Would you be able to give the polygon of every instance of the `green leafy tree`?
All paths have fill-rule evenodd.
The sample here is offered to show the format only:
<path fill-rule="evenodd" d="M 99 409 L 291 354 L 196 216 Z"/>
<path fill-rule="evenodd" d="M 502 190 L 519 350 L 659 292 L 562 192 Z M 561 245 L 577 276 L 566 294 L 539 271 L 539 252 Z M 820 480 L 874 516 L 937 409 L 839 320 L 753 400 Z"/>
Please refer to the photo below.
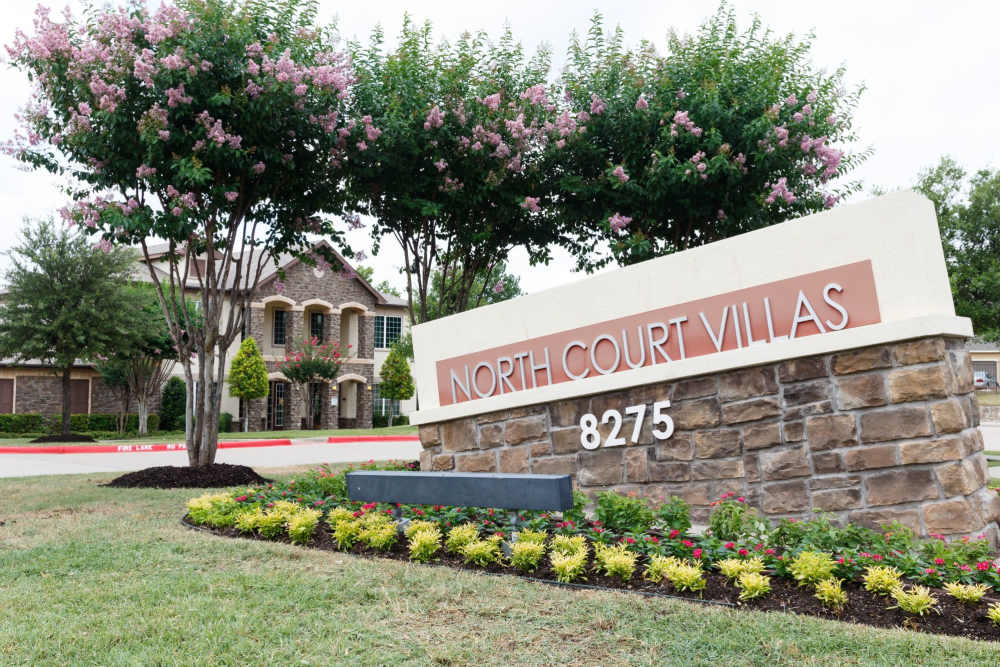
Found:
<path fill-rule="evenodd" d="M 833 183 L 868 155 L 845 153 L 841 147 L 854 140 L 851 116 L 861 91 L 845 92 L 843 68 L 827 74 L 810 63 L 811 35 L 801 40 L 792 35 L 777 37 L 755 19 L 745 31 L 737 26 L 733 11 L 724 6 L 692 36 L 669 35 L 667 54 L 660 55 L 648 41 L 630 50 L 620 29 L 606 35 L 600 14 L 595 15 L 585 40 L 572 36 L 562 82 L 573 111 L 586 122 L 586 141 L 574 142 L 559 154 L 559 189 L 539 206 L 555 209 L 575 230 L 569 247 L 582 269 L 593 270 L 613 261 L 625 265 L 721 239 L 833 206 L 845 194 L 858 190 L 859 183 Z"/>
<path fill-rule="evenodd" d="M 126 361 L 118 359 L 110 359 L 106 361 L 95 364 L 95 368 L 99 373 L 104 384 L 118 399 L 119 411 L 117 429 L 120 433 L 125 431 L 127 423 L 127 418 L 133 397 L 132 388 L 129 382 L 128 365 Z"/>
<path fill-rule="evenodd" d="M 137 422 L 139 435 L 148 434 L 149 404 L 158 395 L 171 374 L 177 359 L 169 329 L 169 325 L 160 306 L 158 296 L 151 285 L 144 283 L 133 283 L 125 288 L 130 295 L 129 302 L 135 305 L 128 313 L 128 335 L 120 340 L 110 355 L 98 357 L 97 369 L 108 384 L 109 380 L 124 404 L 123 409 L 127 420 L 128 404 L 134 398 L 137 404 Z M 188 316 L 192 322 L 198 321 L 198 314 L 192 303 L 187 302 Z"/>
<path fill-rule="evenodd" d="M 62 415 L 60 433 L 65 436 L 70 433 L 71 370 L 76 363 L 112 353 L 116 346 L 130 335 L 131 311 L 135 306 L 125 288 L 135 257 L 134 251 L 128 249 L 102 250 L 93 246 L 87 238 L 49 220 L 30 223 L 22 230 L 20 241 L 8 254 L 11 266 L 6 275 L 7 292 L 0 306 L 0 355 L 23 361 L 35 359 L 53 367 L 62 380 Z"/>
<path fill-rule="evenodd" d="M 426 307 L 419 308 L 420 313 L 426 312 L 426 322 L 453 313 L 462 312 L 482 306 L 501 302 L 524 294 L 518 277 L 507 272 L 506 264 L 501 261 L 496 261 L 470 280 L 466 280 L 464 264 L 456 263 L 449 277 L 442 271 L 435 271 L 427 297 Z M 466 289 L 467 284 L 472 289 Z M 465 302 L 459 303 L 462 298 Z"/>
<path fill-rule="evenodd" d="M 160 406 L 160 429 L 168 431 L 185 429 L 187 391 L 183 380 L 177 377 L 170 377 L 163 389 Z"/>
<path fill-rule="evenodd" d="M 990 341 L 1000 340 L 1000 170 L 981 169 L 971 176 L 951 158 L 945 157 L 934 167 L 923 171 L 919 176 L 917 189 L 934 202 L 937 216 L 957 314 L 968 317 L 972 320 L 977 337 Z"/>
<path fill-rule="evenodd" d="M 321 343 L 315 336 L 295 343 L 291 352 L 287 353 L 284 360 L 278 363 L 278 370 L 282 372 L 288 380 L 295 385 L 307 407 L 307 424 L 313 424 L 313 405 L 308 393 L 309 386 L 314 383 L 334 384 L 344 360 L 339 342 Z M 347 345 L 344 354 L 349 355 L 351 345 Z"/>
<path fill-rule="evenodd" d="M 384 398 L 395 400 L 407 400 L 413 397 L 415 391 L 415 387 L 405 352 L 400 346 L 394 344 L 382 365 L 380 372 L 381 381 L 379 387 L 380 395 Z M 389 415 L 389 425 L 392 425 L 392 420 L 396 415 Z"/>
<path fill-rule="evenodd" d="M 386 280 L 383 280 L 376 285 L 374 281 L 374 268 L 367 266 L 358 266 L 355 271 L 377 290 L 381 293 L 399 297 L 403 296 L 400 291 Z"/>
<path fill-rule="evenodd" d="M 20 117 L 23 125 L 8 150 L 27 165 L 72 178 L 75 204 L 64 213 L 106 244 L 140 245 L 182 363 L 188 392 L 187 451 L 192 466 L 214 462 L 227 351 L 239 333 L 264 269 L 283 253 L 298 256 L 308 263 L 337 261 L 335 256 L 312 257 L 308 234 L 320 234 L 343 246 L 342 231 L 327 214 L 342 212 L 342 168 L 377 144 L 381 131 L 361 109 L 349 108 L 353 75 L 347 54 L 337 50 L 334 29 L 316 26 L 317 0 L 179 0 L 150 11 L 142 4 L 89 11 L 85 20 L 57 19 L 41 9 L 32 36 L 20 33 L 9 49 L 11 65 L 27 74 L 35 87 L 33 101 Z M 196 285 L 203 322 L 198 324 L 167 304 L 180 303 L 190 285 Z M 167 241 L 167 252 L 153 261 L 149 245 L 154 238 Z"/>
<path fill-rule="evenodd" d="M 494 43 L 485 33 L 464 34 L 452 43 L 435 43 L 429 24 L 417 25 L 406 17 L 396 46 L 386 49 L 381 29 L 375 29 L 367 46 L 351 44 L 357 80 L 353 98 L 385 132 L 378 144 L 355 158 L 345 188 L 357 210 L 375 217 L 372 233 L 375 252 L 385 237 L 396 240 L 403 252 L 411 322 L 426 321 L 433 276 L 439 270 L 446 285 L 453 285 L 457 297 L 442 304 L 446 315 L 467 307 L 475 278 L 515 247 L 525 247 L 532 261 L 547 261 L 552 243 L 562 240 L 559 228 L 537 208 L 547 181 L 545 146 L 563 146 L 582 137 L 576 119 L 560 115 L 559 101 L 546 86 L 551 54 L 543 49 L 529 59 L 508 29 Z"/>
<path fill-rule="evenodd" d="M 254 337 L 248 337 L 242 341 L 239 349 L 232 362 L 228 379 L 230 390 L 230 395 L 238 398 L 242 401 L 267 397 L 269 391 L 269 386 L 267 368 Z M 248 431 L 249 417 L 249 411 L 245 409 L 244 431 Z"/>

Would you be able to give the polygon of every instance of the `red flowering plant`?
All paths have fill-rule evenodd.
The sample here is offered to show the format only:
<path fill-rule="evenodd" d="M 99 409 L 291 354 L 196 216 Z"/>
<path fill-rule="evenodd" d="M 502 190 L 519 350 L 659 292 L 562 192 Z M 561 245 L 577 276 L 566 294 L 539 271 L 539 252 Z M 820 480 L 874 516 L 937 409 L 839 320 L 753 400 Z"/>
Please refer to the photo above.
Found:
<path fill-rule="evenodd" d="M 321 343 L 316 336 L 295 343 L 291 352 L 286 353 L 285 359 L 278 363 L 278 369 L 305 397 L 308 386 L 313 383 L 322 383 L 333 384 L 344 362 L 339 342 Z M 313 401 L 306 400 L 308 424 L 313 424 Z M 347 352 L 352 345 L 346 345 Z"/>

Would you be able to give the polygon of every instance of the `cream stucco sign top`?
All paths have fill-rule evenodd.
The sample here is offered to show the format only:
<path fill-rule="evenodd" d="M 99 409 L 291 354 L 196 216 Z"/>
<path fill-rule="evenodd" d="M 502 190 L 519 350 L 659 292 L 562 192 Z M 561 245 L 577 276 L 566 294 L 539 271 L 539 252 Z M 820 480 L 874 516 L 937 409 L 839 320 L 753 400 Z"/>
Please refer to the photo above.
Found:
<path fill-rule="evenodd" d="M 972 335 L 970 321 L 955 315 L 934 212 L 929 201 L 912 192 L 903 192 L 774 226 L 715 243 L 588 278 L 578 282 L 413 327 L 415 372 L 421 410 L 410 417 L 413 424 L 437 422 L 464 416 L 853 347 L 931 335 Z"/>

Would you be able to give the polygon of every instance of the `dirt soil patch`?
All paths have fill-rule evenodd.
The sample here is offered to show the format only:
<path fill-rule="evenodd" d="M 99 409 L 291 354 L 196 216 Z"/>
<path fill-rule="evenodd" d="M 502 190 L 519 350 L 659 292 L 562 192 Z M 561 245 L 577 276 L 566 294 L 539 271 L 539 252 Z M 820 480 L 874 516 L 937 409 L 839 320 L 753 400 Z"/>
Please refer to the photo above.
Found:
<path fill-rule="evenodd" d="M 104 486 L 122 488 L 160 488 L 164 489 L 179 488 L 220 488 L 236 486 L 266 484 L 272 481 L 257 474 L 254 470 L 247 466 L 215 463 L 207 466 L 195 467 L 157 466 L 129 473 L 116 478 Z"/>
<path fill-rule="evenodd" d="M 77 442 L 98 442 L 95 438 L 85 435 L 71 433 L 67 435 L 48 435 L 39 437 L 29 441 L 31 443 L 54 443 Z"/>
<path fill-rule="evenodd" d="M 657 584 L 643 579 L 644 564 L 641 560 L 631 580 L 626 581 L 604 576 L 593 569 L 588 571 L 585 579 L 579 582 L 587 587 L 684 598 L 697 602 L 710 602 L 740 608 L 801 614 L 858 624 L 964 637 L 977 640 L 1000 641 L 1000 629 L 985 617 L 985 611 L 992 602 L 1000 601 L 1000 597 L 995 592 L 973 605 L 962 603 L 951 597 L 942 589 L 931 589 L 936 598 L 939 612 L 917 617 L 895 609 L 886 609 L 895 603 L 891 598 L 881 597 L 867 591 L 858 583 L 845 581 L 842 586 L 848 597 L 848 603 L 839 611 L 833 611 L 823 606 L 814 596 L 812 588 L 799 586 L 793 581 L 771 574 L 771 593 L 765 598 L 743 602 L 738 599 L 739 590 L 719 573 L 706 573 L 707 587 L 701 594 L 677 591 L 667 581 Z M 555 583 L 556 578 L 545 557 L 535 572 L 525 574 L 510 566 L 493 565 L 485 568 L 465 564 L 459 557 L 444 553 L 443 548 L 434 561 L 435 565 L 497 575 L 509 575 L 547 583 Z M 412 563 L 403 537 L 387 552 L 378 552 L 357 543 L 349 552 L 360 556 L 388 558 Z M 339 551 L 329 527 L 321 522 L 308 546 L 329 551 Z M 190 527 L 223 536 L 275 541 L 238 532 L 235 528 L 221 529 L 192 525 L 185 516 L 183 522 Z M 287 537 L 277 541 L 290 542 Z"/>

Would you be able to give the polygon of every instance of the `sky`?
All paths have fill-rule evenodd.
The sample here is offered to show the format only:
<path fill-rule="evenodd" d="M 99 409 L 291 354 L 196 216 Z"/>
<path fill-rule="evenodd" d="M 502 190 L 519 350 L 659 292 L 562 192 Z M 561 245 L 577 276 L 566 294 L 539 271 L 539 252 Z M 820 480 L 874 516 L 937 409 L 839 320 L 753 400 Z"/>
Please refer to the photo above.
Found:
<path fill-rule="evenodd" d="M 816 34 L 811 55 L 815 66 L 830 71 L 843 64 L 849 86 L 866 87 L 854 117 L 859 149 L 871 147 L 875 153 L 850 176 L 863 182 L 865 191 L 852 200 L 862 201 L 874 187 L 890 189 L 912 186 L 919 171 L 936 163 L 942 155 L 950 155 L 967 169 L 1000 168 L 1000 43 L 996 31 L 1000 21 L 1000 4 L 994 0 L 842 0 L 834 3 L 797 0 L 730 1 L 742 26 L 756 14 L 776 33 Z M 529 52 L 544 42 L 553 50 L 554 74 L 561 68 L 570 30 L 585 32 L 595 9 L 604 15 L 606 26 L 621 26 L 630 45 L 646 39 L 664 49 L 668 30 L 690 34 L 719 6 L 714 2 L 663 0 L 656 2 L 569 2 L 565 0 L 481 2 L 448 0 L 343 2 L 321 1 L 321 21 L 336 20 L 344 38 L 365 40 L 374 26 L 380 23 L 391 40 L 408 10 L 416 21 L 430 20 L 438 36 L 451 39 L 465 30 L 484 30 L 496 35 L 507 22 Z M 57 179 L 46 172 L 27 172 L 12 158 L 0 155 L 0 251 L 14 246 L 25 217 L 47 216 L 66 203 Z M 550 266 L 530 267 L 524 254 L 515 250 L 509 259 L 510 270 L 521 277 L 522 288 L 531 293 L 580 279 L 566 253 L 558 250 Z M 25 75 L 0 64 L 0 139 L 5 140 L 15 132 L 14 114 L 29 99 L 30 87 Z M 377 255 L 364 263 L 374 266 L 376 282 L 386 280 L 401 288 L 406 284 L 399 272 L 402 254 L 388 238 Z M 16 29 L 30 31 L 35 2 L 8 0 L 4 3 L 5 20 L 0 34 L 3 44 L 11 43 Z M 368 235 L 361 230 L 348 237 L 353 248 L 371 251 Z M 66 2 L 45 3 L 60 11 Z M 71 0 L 69 6 L 77 9 L 81 3 Z M 8 263 L 0 257 L 0 272 Z"/>

